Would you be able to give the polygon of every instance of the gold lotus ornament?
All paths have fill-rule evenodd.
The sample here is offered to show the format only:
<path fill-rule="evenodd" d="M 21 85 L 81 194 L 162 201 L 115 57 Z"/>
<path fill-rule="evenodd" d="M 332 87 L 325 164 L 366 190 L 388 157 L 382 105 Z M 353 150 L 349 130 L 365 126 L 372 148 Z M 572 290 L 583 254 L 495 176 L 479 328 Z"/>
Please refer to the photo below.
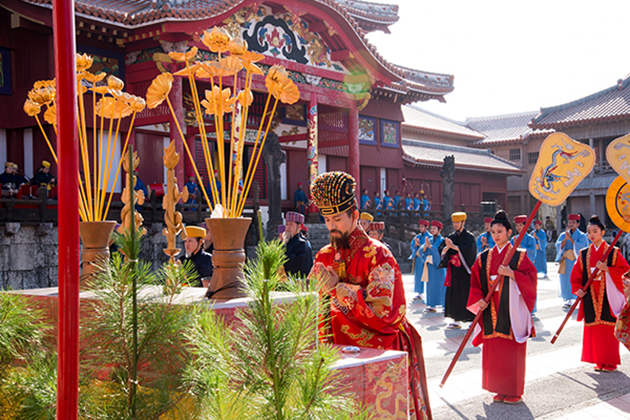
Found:
<path fill-rule="evenodd" d="M 223 28 L 218 27 L 214 27 L 211 32 L 205 31 L 203 36 L 202 41 L 212 52 L 217 53 L 222 53 L 228 51 L 231 40 L 232 39 L 229 33 Z"/>
<path fill-rule="evenodd" d="M 153 109 L 160 105 L 167 97 L 170 92 L 172 88 L 173 79 L 173 75 L 170 73 L 160 73 L 152 82 L 148 89 L 146 97 L 146 104 L 149 109 Z"/>
<path fill-rule="evenodd" d="M 52 125 L 56 125 L 56 120 L 57 116 L 56 111 L 56 104 L 52 104 L 54 105 L 49 106 L 45 112 L 44 115 L 44 120 L 48 123 Z"/>
<path fill-rule="evenodd" d="M 77 72 L 81 72 L 90 68 L 92 67 L 93 61 L 92 57 L 84 53 L 85 54 L 76 54 L 76 62 Z"/>
<path fill-rule="evenodd" d="M 286 104 L 294 104 L 300 97 L 298 88 L 293 81 L 289 79 L 287 71 L 283 68 L 275 64 L 269 71 L 266 78 L 265 83 L 269 93 L 282 102 Z"/>
<path fill-rule="evenodd" d="M 89 82 L 92 83 L 93 86 L 97 83 L 101 82 L 107 75 L 105 72 L 100 72 L 96 74 L 91 74 L 93 73 L 86 72 L 84 75 L 84 79 Z"/>
<path fill-rule="evenodd" d="M 170 58 L 178 62 L 188 62 L 192 60 L 196 55 L 198 51 L 198 47 L 192 47 L 189 51 L 185 52 L 171 52 L 168 54 Z"/>
<path fill-rule="evenodd" d="M 572 139 L 567 134 L 557 132 L 548 136 L 541 146 L 539 153 L 539 158 L 530 179 L 529 188 L 530 193 L 538 200 L 552 206 L 559 206 L 576 187 L 591 171 L 595 162 L 595 152 L 587 145 L 578 142 Z"/>
<path fill-rule="evenodd" d="M 252 91 L 250 89 L 246 89 L 240 91 L 237 97 L 238 102 L 239 102 L 242 107 L 248 107 L 252 104 L 254 99 Z"/>
<path fill-rule="evenodd" d="M 26 114 L 33 117 L 34 116 L 38 115 L 41 111 L 41 107 L 40 106 L 29 99 L 27 99 L 24 104 L 23 108 Z"/>
<path fill-rule="evenodd" d="M 206 115 L 212 115 L 215 113 L 220 116 L 222 116 L 226 113 L 232 112 L 236 98 L 231 97 L 231 91 L 228 87 L 221 91 L 219 87 L 215 85 L 212 90 L 206 90 L 205 93 L 206 100 L 201 101 L 201 105 L 206 109 Z"/>

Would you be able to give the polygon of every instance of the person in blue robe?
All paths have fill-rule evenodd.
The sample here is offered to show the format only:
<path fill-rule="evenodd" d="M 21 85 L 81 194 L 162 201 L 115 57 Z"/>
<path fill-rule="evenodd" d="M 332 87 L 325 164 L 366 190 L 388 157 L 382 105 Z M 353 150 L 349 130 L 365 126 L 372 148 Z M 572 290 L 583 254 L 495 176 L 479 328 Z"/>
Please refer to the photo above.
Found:
<path fill-rule="evenodd" d="M 579 214 L 570 214 L 568 218 L 568 229 L 560 234 L 555 244 L 557 253 L 555 261 L 560 263 L 559 271 L 560 283 L 559 294 L 565 301 L 563 308 L 569 308 L 577 297 L 572 292 L 572 287 L 570 281 L 571 272 L 579 254 L 580 250 L 589 246 L 588 236 L 583 232 L 578 229 L 580 218 Z"/>
<path fill-rule="evenodd" d="M 370 203 L 370 198 L 368 194 L 368 190 L 366 189 L 364 189 L 361 198 L 361 210 L 365 210 L 369 208 L 368 205 L 369 201 Z"/>
<path fill-rule="evenodd" d="M 429 212 L 431 209 L 431 204 L 424 194 L 424 191 L 421 191 L 421 198 L 423 209 L 423 216 L 428 218 Z"/>
<path fill-rule="evenodd" d="M 399 208 L 399 204 L 401 200 L 402 196 L 401 198 L 399 191 L 397 189 L 395 195 L 393 198 L 393 203 L 394 209 L 398 209 Z"/>
<path fill-rule="evenodd" d="M 408 193 L 406 198 L 405 199 L 405 210 L 413 210 L 413 200 L 411 196 L 411 193 Z"/>
<path fill-rule="evenodd" d="M 411 242 L 411 256 L 414 278 L 414 292 L 418 294 L 414 299 L 421 299 L 425 288 L 424 283 L 422 280 L 424 264 L 424 251 L 427 245 L 430 234 L 426 231 L 429 226 L 429 221 L 421 219 L 418 223 L 419 232 Z"/>
<path fill-rule="evenodd" d="M 297 183 L 297 188 L 294 194 L 294 204 L 296 212 L 305 216 L 307 212 L 306 211 L 308 204 L 308 199 L 305 192 L 303 191 L 302 186 L 304 184 L 300 183 Z"/>
<path fill-rule="evenodd" d="M 187 200 L 186 204 L 196 204 L 196 198 L 198 194 L 198 186 L 196 182 L 195 177 L 194 175 L 190 174 L 188 178 L 188 182 L 185 185 L 188 191 L 189 197 L 188 202 Z"/>
<path fill-rule="evenodd" d="M 492 249 L 495 245 L 492 235 L 490 231 L 493 218 L 491 217 L 484 217 L 484 228 L 485 232 L 479 235 L 476 242 L 478 254 L 487 250 Z"/>
<path fill-rule="evenodd" d="M 546 256 L 547 238 L 546 232 L 542 229 L 543 223 L 539 220 L 535 220 L 534 223 L 535 229 L 532 233 L 532 235 L 537 241 L 537 250 L 536 259 L 534 263 L 538 273 L 544 274 L 543 278 L 547 278 L 547 260 Z"/>
<path fill-rule="evenodd" d="M 519 249 L 523 249 L 526 250 L 527 256 L 530 261 L 533 264 L 536 259 L 538 241 L 530 234 L 526 232 L 520 244 Z M 528 217 L 524 215 L 514 217 L 516 232 L 517 232 L 513 238 L 509 241 L 513 246 L 516 238 L 520 234 L 523 229 L 526 229 L 525 225 Z M 532 311 L 532 315 L 537 312 L 537 297 Z"/>
<path fill-rule="evenodd" d="M 426 285 L 426 302 L 427 307 L 424 312 L 436 312 L 438 306 L 444 307 L 446 288 L 444 284 L 446 275 L 446 268 L 439 268 L 441 257 L 439 248 L 444 239 L 441 235 L 441 231 L 443 224 L 437 220 L 433 220 L 430 225 L 429 232 L 429 242 L 424 251 L 424 259 L 426 263 L 428 281 Z"/>

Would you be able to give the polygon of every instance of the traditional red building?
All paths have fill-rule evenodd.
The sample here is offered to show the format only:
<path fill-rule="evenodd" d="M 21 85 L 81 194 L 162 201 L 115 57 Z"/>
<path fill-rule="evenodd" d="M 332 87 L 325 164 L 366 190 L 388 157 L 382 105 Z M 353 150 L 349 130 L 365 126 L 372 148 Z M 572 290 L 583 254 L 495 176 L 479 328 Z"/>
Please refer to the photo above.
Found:
<path fill-rule="evenodd" d="M 296 183 L 309 183 L 307 148 L 318 151 L 318 171 L 345 170 L 353 174 L 361 186 L 373 189 L 385 178 L 385 186 L 400 185 L 404 170 L 401 134 L 402 104 L 432 100 L 444 101 L 444 96 L 453 90 L 453 76 L 404 68 L 387 62 L 365 38 L 367 32 L 378 30 L 388 32 L 388 27 L 398 20 L 398 7 L 353 0 L 238 1 L 234 0 L 170 0 L 136 1 L 79 0 L 75 3 L 77 48 L 79 52 L 93 55 L 95 64 L 91 70 L 114 74 L 126 82 L 125 91 L 144 97 L 153 78 L 161 72 L 179 70 L 180 64 L 169 59 L 168 52 L 199 47 L 199 59 L 212 59 L 213 55 L 200 40 L 203 30 L 222 25 L 234 36 L 246 39 L 250 49 L 266 55 L 261 65 L 265 70 L 276 63 L 288 69 L 301 94 L 300 102 L 279 108 L 274 129 L 287 155 L 287 162 L 281 168 L 283 205 L 290 208 Z M 0 161 L 9 160 L 17 163 L 31 177 L 42 159 L 53 161 L 34 120 L 22 112 L 22 105 L 34 81 L 54 77 L 50 0 L 4 0 L 0 6 L 0 46 L 2 77 L 0 84 Z M 141 155 L 140 177 L 147 185 L 164 183 L 162 160 L 163 148 L 171 138 L 179 138 L 166 103 L 152 110 L 146 109 L 137 116 L 130 140 Z M 171 97 L 177 117 L 185 128 L 186 141 L 195 154 L 196 165 L 205 172 L 200 138 L 191 115 L 193 109 L 188 84 L 176 77 Z M 253 85 L 255 97 L 247 123 L 249 144 L 260 120 L 264 103 L 264 78 L 255 75 Z M 255 179 L 261 182 L 261 204 L 266 198 L 265 166 L 261 160 Z M 176 171 L 180 184 L 192 170 L 186 156 Z M 245 81 L 243 74 L 235 83 L 241 87 Z M 207 121 L 207 131 L 214 131 L 213 122 Z M 129 128 L 123 127 L 119 142 Z M 54 139 L 51 126 L 45 128 Z M 198 89 L 210 88 L 201 82 Z M 178 150 L 185 156 L 181 142 Z"/>

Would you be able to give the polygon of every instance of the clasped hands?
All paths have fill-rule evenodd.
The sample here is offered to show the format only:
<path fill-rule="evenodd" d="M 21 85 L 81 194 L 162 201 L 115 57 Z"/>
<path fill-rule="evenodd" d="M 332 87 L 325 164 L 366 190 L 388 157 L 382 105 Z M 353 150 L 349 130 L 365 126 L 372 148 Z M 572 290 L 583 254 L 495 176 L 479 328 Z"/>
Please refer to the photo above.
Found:
<path fill-rule="evenodd" d="M 333 288 L 334 289 L 339 282 L 339 276 L 334 269 L 330 266 L 326 267 L 323 263 L 317 262 L 314 266 L 311 273 L 311 278 L 315 278 L 317 281 L 318 291 L 319 289 L 322 293 L 329 294 Z"/>

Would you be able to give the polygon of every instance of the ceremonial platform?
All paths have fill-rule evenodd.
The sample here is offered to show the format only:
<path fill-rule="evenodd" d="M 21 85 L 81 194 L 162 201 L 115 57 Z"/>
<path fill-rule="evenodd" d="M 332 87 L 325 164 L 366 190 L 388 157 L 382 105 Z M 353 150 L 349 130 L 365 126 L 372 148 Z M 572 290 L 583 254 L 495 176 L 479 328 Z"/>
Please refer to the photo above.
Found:
<path fill-rule="evenodd" d="M 336 362 L 334 369 L 340 371 L 342 386 L 340 391 L 354 394 L 359 403 L 378 414 L 379 418 L 402 420 L 408 418 L 408 385 L 407 356 L 406 352 L 358 347 L 359 352 L 343 352 L 343 346 L 335 346 L 339 348 L 341 358 Z M 223 300 L 209 300 L 205 298 L 206 289 L 202 287 L 186 287 L 173 299 L 172 304 L 181 305 L 199 305 L 213 311 L 223 317 L 227 326 L 232 327 L 240 322 L 236 316 L 236 312 L 247 308 L 252 298 L 239 298 Z M 18 293 L 32 300 L 34 306 L 41 308 L 50 322 L 57 326 L 58 287 L 10 291 L 6 293 Z M 273 300 L 275 304 L 288 303 L 294 298 L 293 294 L 286 292 L 274 292 Z M 162 286 L 152 286 L 145 289 L 138 297 L 161 296 Z M 81 301 L 97 299 L 96 295 L 89 291 L 81 291 L 79 297 Z M 90 317 L 89 312 L 81 309 L 81 317 Z"/>

